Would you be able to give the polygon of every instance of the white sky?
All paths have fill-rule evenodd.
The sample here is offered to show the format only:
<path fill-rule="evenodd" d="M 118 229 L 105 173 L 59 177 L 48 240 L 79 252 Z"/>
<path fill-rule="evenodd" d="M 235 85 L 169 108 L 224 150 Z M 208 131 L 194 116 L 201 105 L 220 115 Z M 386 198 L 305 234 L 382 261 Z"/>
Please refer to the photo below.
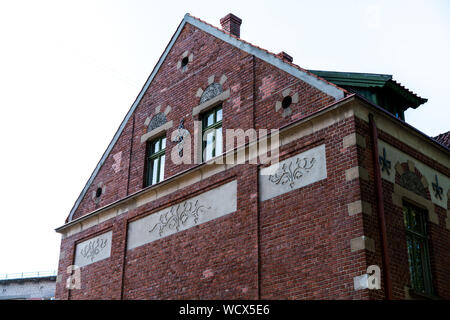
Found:
<path fill-rule="evenodd" d="M 418 109 L 406 112 L 407 121 L 430 136 L 450 130 L 449 92 L 450 56 L 450 2 L 446 1 L 239 1 L 83 1 L 41 1 L 0 0 L 0 241 L 0 274 L 57 269 L 60 239 L 54 228 L 61 226 L 90 175 L 138 93 L 186 12 L 217 26 L 220 18 L 231 12 L 243 19 L 241 38 L 276 53 L 284 51 L 294 57 L 294 62 L 307 69 L 329 70 L 392 74 L 397 81 L 430 101 Z"/>

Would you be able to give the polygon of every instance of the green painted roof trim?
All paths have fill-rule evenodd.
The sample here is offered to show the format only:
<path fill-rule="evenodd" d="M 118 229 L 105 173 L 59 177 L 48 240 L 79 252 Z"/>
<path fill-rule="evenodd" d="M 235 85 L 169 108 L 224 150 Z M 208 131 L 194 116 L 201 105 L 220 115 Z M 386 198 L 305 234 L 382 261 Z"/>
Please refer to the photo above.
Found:
<path fill-rule="evenodd" d="M 383 87 L 389 89 L 398 94 L 408 101 L 408 106 L 414 109 L 428 101 L 428 100 L 417 95 L 403 86 L 399 83 L 392 79 L 392 75 L 382 74 L 363 73 L 345 72 L 330 71 L 310 70 L 309 71 L 339 86 L 360 87 L 360 88 Z"/>

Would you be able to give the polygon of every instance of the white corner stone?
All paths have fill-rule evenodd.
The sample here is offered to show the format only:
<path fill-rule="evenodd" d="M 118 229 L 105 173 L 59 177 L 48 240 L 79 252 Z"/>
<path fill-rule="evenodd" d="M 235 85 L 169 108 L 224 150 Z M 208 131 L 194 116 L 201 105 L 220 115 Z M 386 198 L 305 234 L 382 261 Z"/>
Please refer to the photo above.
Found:
<path fill-rule="evenodd" d="M 368 288 L 368 274 L 362 274 L 364 275 L 354 277 L 353 279 L 354 281 L 354 290 L 356 291 L 366 289 Z"/>
<path fill-rule="evenodd" d="M 351 168 L 347 170 L 346 170 L 345 174 L 346 178 L 346 181 L 352 181 L 352 180 L 360 178 L 367 181 L 369 180 L 368 173 L 366 169 L 358 166 L 356 167 Z"/>
<path fill-rule="evenodd" d="M 364 201 L 358 200 L 354 202 L 348 204 L 348 214 L 351 216 L 362 213 L 364 213 L 368 215 L 371 215 L 372 213 L 372 207 L 370 203 Z"/>
<path fill-rule="evenodd" d="M 353 252 L 365 249 L 371 251 L 371 252 L 375 252 L 375 245 L 374 240 L 366 236 L 362 236 L 350 240 L 350 247 L 352 252 Z"/>

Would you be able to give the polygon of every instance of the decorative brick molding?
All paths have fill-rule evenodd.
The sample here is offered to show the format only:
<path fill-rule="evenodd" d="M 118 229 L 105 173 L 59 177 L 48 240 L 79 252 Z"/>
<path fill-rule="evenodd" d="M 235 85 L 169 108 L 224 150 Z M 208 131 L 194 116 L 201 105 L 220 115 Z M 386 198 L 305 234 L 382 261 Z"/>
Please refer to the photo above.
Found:
<path fill-rule="evenodd" d="M 224 73 L 220 78 L 219 82 L 215 82 L 215 75 L 211 75 L 208 79 L 208 85 L 204 91 L 201 87 L 197 90 L 196 97 L 200 98 L 199 105 L 193 108 L 192 114 L 195 116 L 212 108 L 226 100 L 230 97 L 230 89 L 223 91 L 223 84 L 227 81 L 227 77 Z"/>
<path fill-rule="evenodd" d="M 144 124 L 147 128 L 147 133 L 141 136 L 141 143 L 143 143 L 150 139 L 156 138 L 164 132 L 169 130 L 173 125 L 173 121 L 167 121 L 167 116 L 171 111 L 172 109 L 170 105 L 167 105 L 163 112 L 161 110 L 161 105 L 158 105 L 155 110 L 153 115 L 146 118 Z"/>
<path fill-rule="evenodd" d="M 188 52 L 190 51 L 185 51 L 181 57 L 181 58 L 177 63 L 177 70 L 179 70 L 183 73 L 187 71 L 188 69 L 188 64 L 187 64 L 183 66 L 183 61 L 186 57 L 188 59 L 188 63 L 192 62 L 193 60 L 193 53 Z"/>
<path fill-rule="evenodd" d="M 149 140 L 157 137 L 162 134 L 162 133 L 167 131 L 171 128 L 173 127 L 173 121 L 171 120 L 163 125 L 141 136 L 141 143 L 143 143 Z"/>
<path fill-rule="evenodd" d="M 99 182 L 97 185 L 97 189 L 96 187 L 92 192 L 91 198 L 96 204 L 100 203 L 102 197 L 106 192 L 106 186 L 103 182 Z M 97 190 L 100 189 L 101 189 L 101 194 L 99 195 L 97 194 Z"/>
<path fill-rule="evenodd" d="M 192 114 L 195 116 L 212 108 L 218 104 L 226 100 L 230 97 L 230 89 L 228 89 L 210 100 L 207 101 L 193 108 Z"/>
<path fill-rule="evenodd" d="M 428 200 L 414 192 L 408 190 L 397 184 L 394 184 L 394 191 L 392 195 L 392 200 L 393 204 L 399 207 L 403 208 L 403 199 L 407 199 L 412 201 L 426 208 L 428 212 L 429 221 L 439 225 L 439 219 L 437 214 L 435 211 L 435 205 L 429 200 Z"/>
<path fill-rule="evenodd" d="M 281 94 L 281 100 L 275 102 L 275 111 L 277 112 L 281 111 L 283 117 L 287 117 L 291 115 L 292 114 L 292 110 L 291 106 L 289 106 L 285 108 L 283 108 L 283 104 L 282 100 L 287 97 L 292 93 L 292 89 L 288 88 L 288 89 L 283 90 Z M 295 104 L 299 102 L 299 97 L 298 93 L 294 93 L 291 97 L 291 102 Z"/>

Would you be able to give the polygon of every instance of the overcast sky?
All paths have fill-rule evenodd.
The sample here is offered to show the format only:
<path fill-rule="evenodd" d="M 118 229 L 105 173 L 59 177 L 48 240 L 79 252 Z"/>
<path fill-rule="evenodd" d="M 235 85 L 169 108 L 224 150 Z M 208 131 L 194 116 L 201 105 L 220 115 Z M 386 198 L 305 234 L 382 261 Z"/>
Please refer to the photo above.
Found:
<path fill-rule="evenodd" d="M 293 56 L 295 64 L 310 69 L 392 74 L 397 81 L 429 101 L 418 109 L 406 112 L 406 121 L 431 136 L 450 130 L 450 101 L 448 76 L 450 72 L 450 1 L 247 1 L 124 1 L 44 1 L 0 0 L 0 200 L 0 274 L 57 269 L 60 237 L 54 230 L 63 223 L 78 196 L 121 122 L 186 12 L 219 27 L 219 19 L 231 12 L 243 19 L 241 38 L 276 53 L 284 51 Z"/>

